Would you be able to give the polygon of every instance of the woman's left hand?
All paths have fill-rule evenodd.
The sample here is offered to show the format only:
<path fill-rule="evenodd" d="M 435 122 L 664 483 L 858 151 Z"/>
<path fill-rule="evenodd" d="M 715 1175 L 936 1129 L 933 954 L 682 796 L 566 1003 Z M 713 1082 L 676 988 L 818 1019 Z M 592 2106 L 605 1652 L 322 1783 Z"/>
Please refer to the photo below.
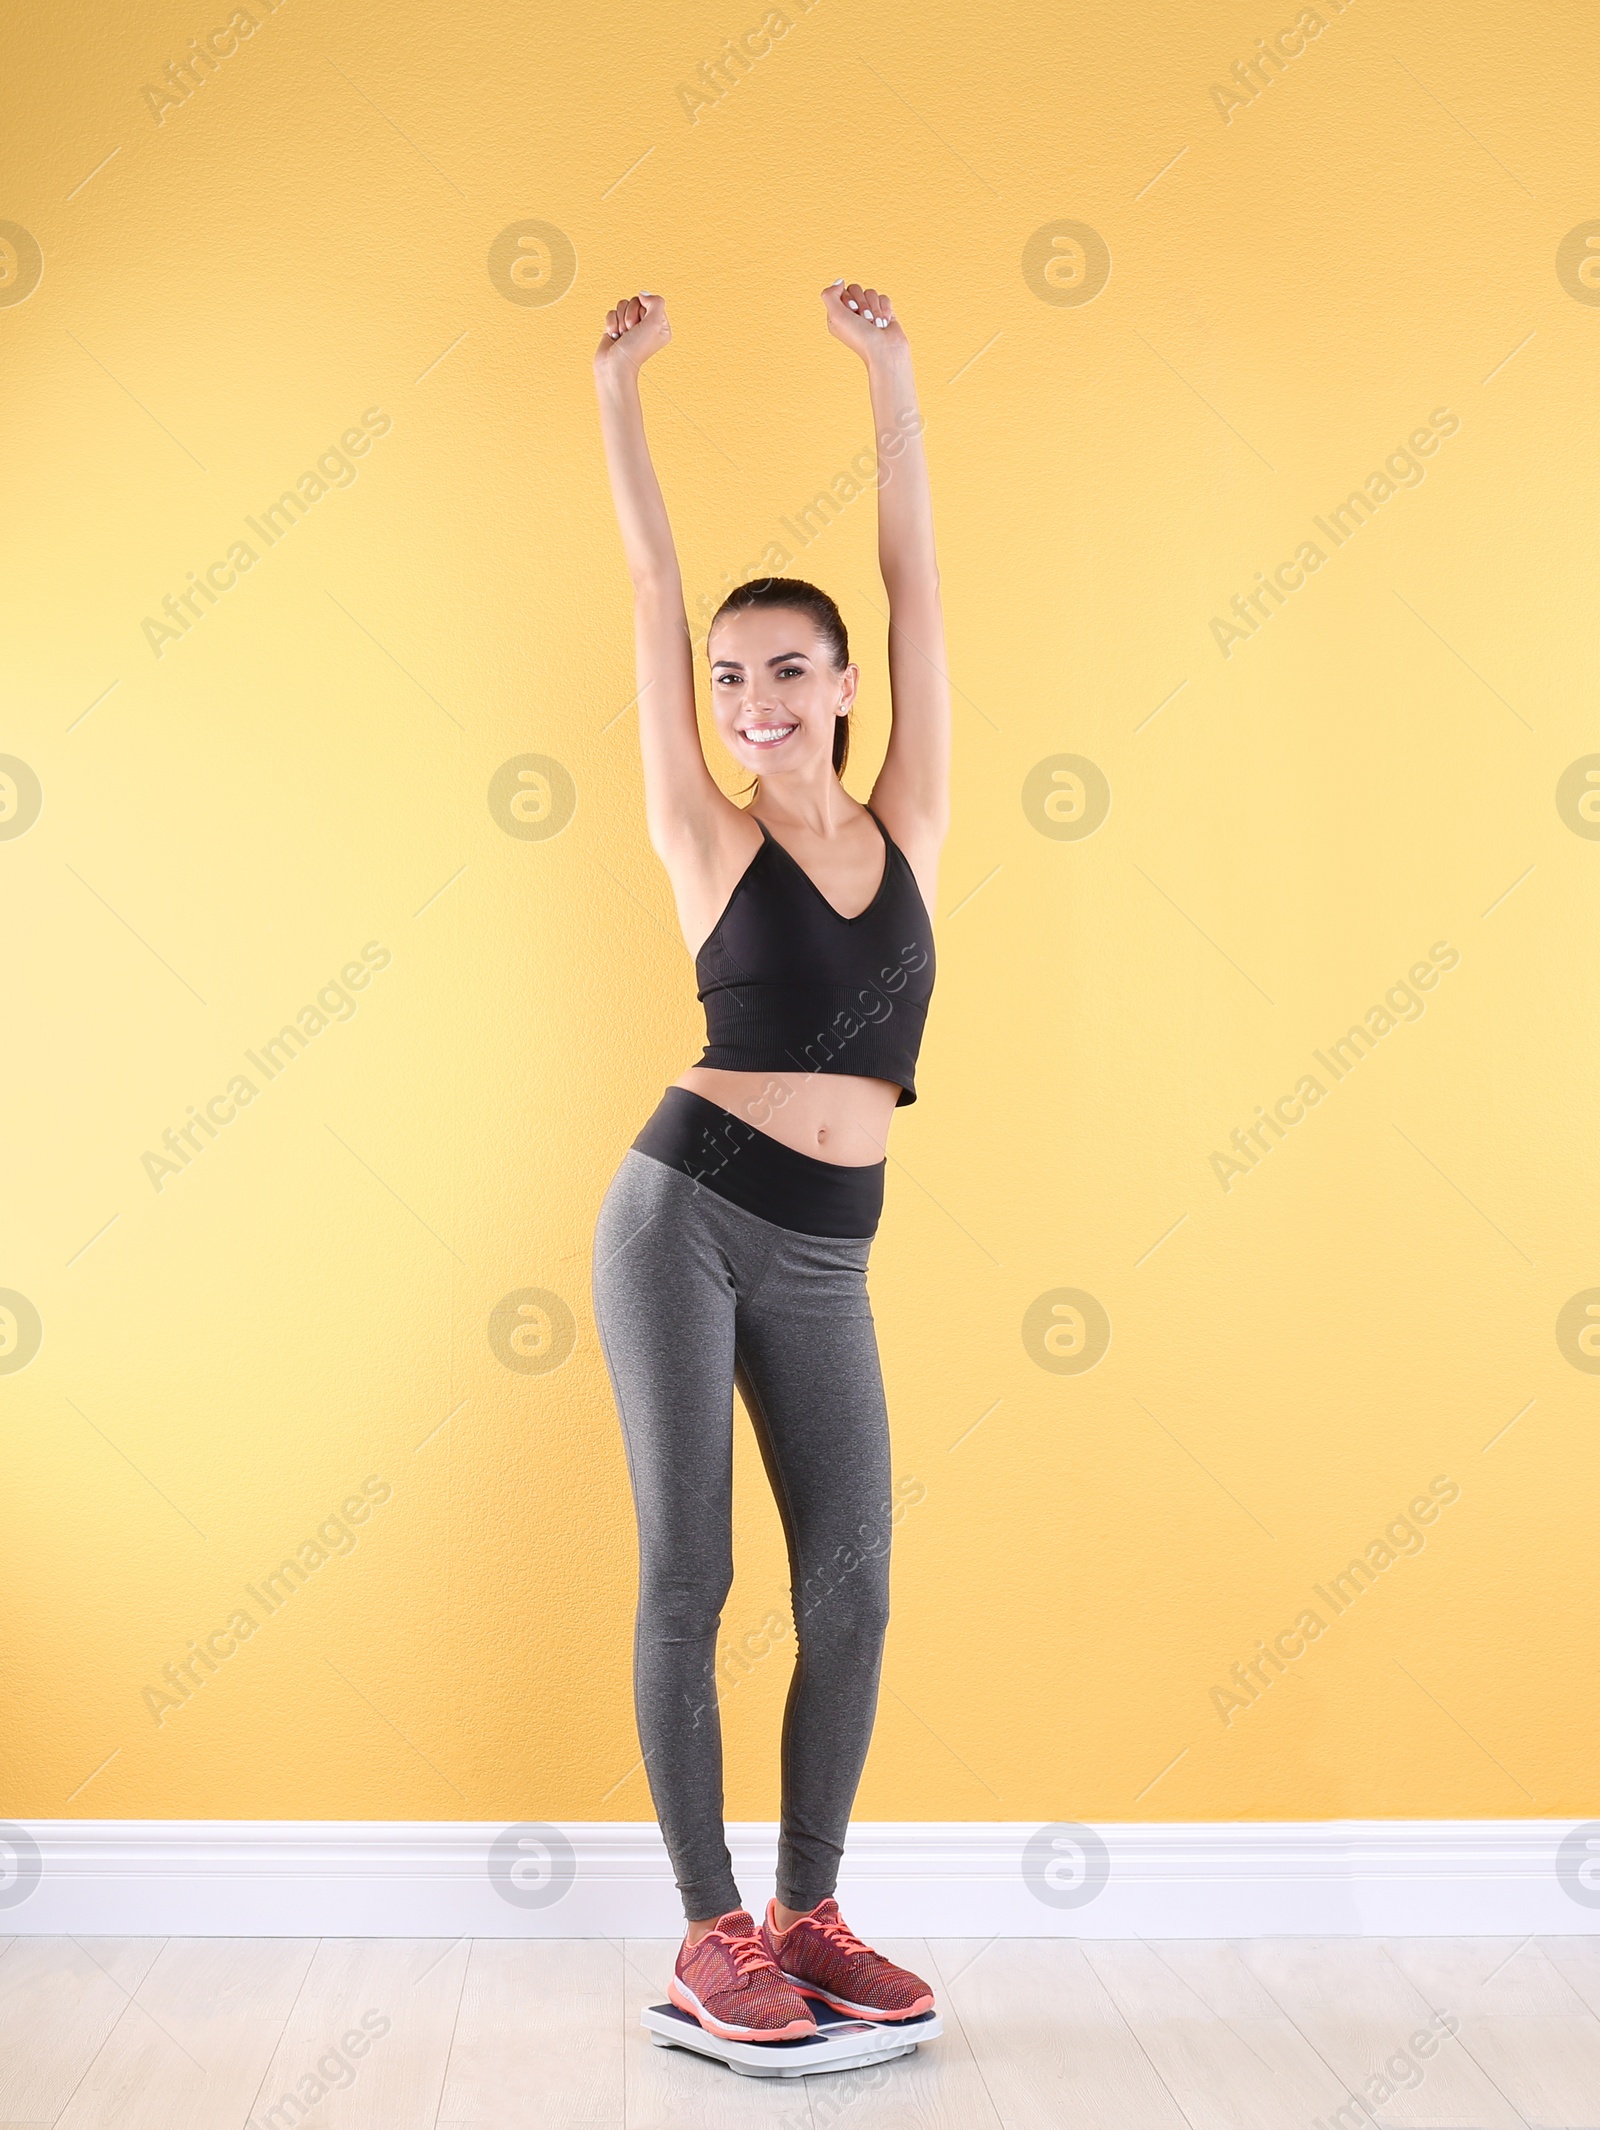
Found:
<path fill-rule="evenodd" d="M 904 350 L 909 344 L 886 293 L 842 280 L 821 291 L 829 331 L 867 361 L 889 348 Z"/>

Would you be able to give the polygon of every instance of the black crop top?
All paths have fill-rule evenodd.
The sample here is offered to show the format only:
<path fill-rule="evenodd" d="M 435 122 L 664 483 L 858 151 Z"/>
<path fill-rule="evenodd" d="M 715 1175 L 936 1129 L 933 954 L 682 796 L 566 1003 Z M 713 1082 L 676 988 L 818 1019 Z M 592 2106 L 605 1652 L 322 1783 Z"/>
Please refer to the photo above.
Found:
<path fill-rule="evenodd" d="M 932 923 L 908 861 L 873 813 L 886 847 L 883 879 L 871 904 L 852 919 L 840 915 L 783 845 L 758 821 L 763 841 L 695 960 L 698 994 L 706 1011 L 707 1041 L 699 1066 L 738 1071 L 817 1072 L 878 1078 L 900 1085 L 897 1107 L 916 1101 L 914 1072 L 935 975 Z"/>

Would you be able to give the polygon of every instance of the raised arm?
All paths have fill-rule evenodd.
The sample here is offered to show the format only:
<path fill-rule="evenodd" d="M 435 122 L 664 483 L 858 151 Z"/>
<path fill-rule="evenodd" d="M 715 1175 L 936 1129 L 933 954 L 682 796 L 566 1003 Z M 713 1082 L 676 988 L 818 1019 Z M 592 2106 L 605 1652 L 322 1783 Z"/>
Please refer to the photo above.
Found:
<path fill-rule="evenodd" d="M 593 364 L 611 487 L 634 598 L 637 702 L 648 833 L 654 849 L 672 869 L 694 873 L 716 863 L 723 816 L 738 813 L 713 780 L 705 760 L 696 719 L 691 645 L 678 562 L 664 501 L 649 453 L 639 389 L 639 367 L 671 340 L 663 299 L 647 294 L 629 299 L 610 312 Z"/>
<path fill-rule="evenodd" d="M 950 700 L 930 489 L 909 343 L 885 294 L 841 281 L 822 293 L 829 330 L 862 358 L 867 368 L 879 463 L 878 514 L 879 565 L 888 601 L 892 736 L 872 796 L 873 804 L 918 871 L 932 873 L 949 823 Z"/>

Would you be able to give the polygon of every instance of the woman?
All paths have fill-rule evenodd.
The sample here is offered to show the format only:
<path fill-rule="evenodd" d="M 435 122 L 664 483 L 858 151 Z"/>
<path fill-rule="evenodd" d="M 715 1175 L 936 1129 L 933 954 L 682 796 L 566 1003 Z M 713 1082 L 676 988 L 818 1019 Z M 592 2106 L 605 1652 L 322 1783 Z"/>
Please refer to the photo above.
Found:
<path fill-rule="evenodd" d="M 667 869 L 708 1018 L 707 1050 L 672 1086 L 627 1153 L 602 1205 L 593 1246 L 595 1312 L 622 1425 L 640 1534 L 635 1701 L 649 1784 L 688 1920 L 670 1994 L 714 2035 L 775 2042 L 815 2032 L 809 1998 L 873 2020 L 906 2020 L 932 2007 L 929 1986 L 861 1943 L 832 1899 L 851 1807 L 871 1737 L 887 1611 L 891 1499 L 887 1420 L 865 1270 L 882 1203 L 890 1112 L 915 1099 L 914 1066 L 935 971 L 930 910 L 948 814 L 949 702 L 929 491 L 909 346 L 886 295 L 839 281 L 822 294 L 828 329 L 865 361 L 879 449 L 879 559 L 890 610 L 891 741 L 868 809 L 841 786 L 858 675 L 834 601 L 799 579 L 768 578 L 737 588 L 713 619 L 706 641 L 715 729 L 736 765 L 756 773 L 755 797 L 743 808 L 724 796 L 702 754 L 681 577 L 642 422 L 638 370 L 671 339 L 662 298 L 641 294 L 612 310 L 594 362 L 611 484 L 634 594 L 639 717 L 649 841 Z M 777 1890 L 759 1929 L 741 1904 L 725 1839 L 715 1664 L 720 1613 L 731 1583 L 732 1392 L 736 1383 L 752 1421 L 786 1532 L 798 1649 L 784 1720 Z"/>

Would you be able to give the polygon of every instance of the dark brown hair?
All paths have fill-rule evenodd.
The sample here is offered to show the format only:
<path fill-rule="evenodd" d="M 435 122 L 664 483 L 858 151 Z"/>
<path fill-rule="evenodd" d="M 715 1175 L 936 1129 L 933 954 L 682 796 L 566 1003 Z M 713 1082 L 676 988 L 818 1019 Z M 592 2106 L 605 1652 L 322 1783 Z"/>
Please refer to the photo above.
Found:
<path fill-rule="evenodd" d="M 797 611 L 811 621 L 821 636 L 836 671 L 842 671 L 850 663 L 847 629 L 836 603 L 826 592 L 804 580 L 781 577 L 755 579 L 735 588 L 715 614 L 706 635 L 708 645 L 711 631 L 723 616 L 755 609 L 781 609 Z M 851 718 L 847 715 L 835 718 L 831 763 L 836 774 L 842 775 L 848 759 Z"/>

